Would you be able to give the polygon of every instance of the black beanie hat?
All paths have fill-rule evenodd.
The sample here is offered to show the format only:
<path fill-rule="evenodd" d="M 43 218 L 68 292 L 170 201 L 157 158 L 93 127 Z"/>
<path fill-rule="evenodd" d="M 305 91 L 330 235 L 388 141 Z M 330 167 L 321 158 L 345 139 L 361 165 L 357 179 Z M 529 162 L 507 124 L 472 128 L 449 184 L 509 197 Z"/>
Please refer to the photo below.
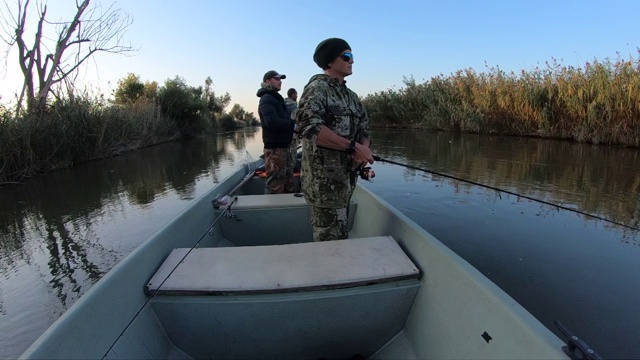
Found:
<path fill-rule="evenodd" d="M 319 43 L 315 50 L 313 57 L 314 62 L 325 71 L 328 67 L 328 64 L 341 54 L 342 52 L 351 48 L 348 43 L 344 40 L 339 38 L 329 38 Z"/>

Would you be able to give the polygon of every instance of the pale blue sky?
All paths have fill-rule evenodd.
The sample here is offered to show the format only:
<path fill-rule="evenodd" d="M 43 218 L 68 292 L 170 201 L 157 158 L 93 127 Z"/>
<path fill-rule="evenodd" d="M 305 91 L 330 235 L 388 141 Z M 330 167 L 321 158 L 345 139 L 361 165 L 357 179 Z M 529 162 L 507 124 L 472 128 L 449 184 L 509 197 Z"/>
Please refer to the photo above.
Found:
<path fill-rule="evenodd" d="M 637 57 L 637 49 L 640 45 L 640 28 L 637 17 L 640 12 L 640 1 L 516 1 L 425 1 L 369 1 L 327 0 L 321 1 L 231 0 L 227 1 L 195 0 L 172 1 L 156 0 L 117 1 L 116 6 L 131 14 L 135 20 L 124 37 L 141 49 L 132 56 L 101 54 L 82 72 L 81 81 L 109 95 L 119 80 L 131 72 L 140 76 L 141 80 L 162 83 L 168 78 L 180 75 L 192 86 L 203 85 L 207 75 L 212 77 L 217 95 L 229 91 L 233 102 L 256 114 L 258 99 L 255 95 L 264 73 L 272 68 L 288 76 L 283 83 L 283 94 L 290 87 L 297 88 L 300 94 L 309 77 L 321 71 L 312 60 L 313 51 L 320 41 L 329 37 L 341 37 L 348 41 L 355 55 L 354 74 L 348 78 L 348 85 L 360 95 L 402 86 L 403 77 L 413 77 L 420 83 L 442 73 L 447 75 L 460 69 L 472 68 L 485 72 L 485 63 L 509 71 L 529 70 L 555 58 L 565 65 L 581 66 L 592 60 L 616 59 L 618 51 L 624 58 Z M 11 98 L 10 94 L 17 90 L 15 70 L 3 68 L 2 83 L 3 102 Z M 50 12 L 62 17 L 72 0 L 49 1 Z M 93 0 L 107 5 L 111 1 Z M 11 57 L 8 64 L 16 63 Z"/>

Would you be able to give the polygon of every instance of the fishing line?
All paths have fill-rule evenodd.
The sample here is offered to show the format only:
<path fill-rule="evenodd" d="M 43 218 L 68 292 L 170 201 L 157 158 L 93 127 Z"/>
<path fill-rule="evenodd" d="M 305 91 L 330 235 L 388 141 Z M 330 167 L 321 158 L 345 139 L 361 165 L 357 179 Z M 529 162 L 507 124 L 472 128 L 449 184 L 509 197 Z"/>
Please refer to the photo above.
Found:
<path fill-rule="evenodd" d="M 142 311 L 155 296 L 162 286 L 164 284 L 177 268 L 192 251 L 210 232 L 216 224 L 227 212 L 231 213 L 231 208 L 234 203 L 239 199 L 236 195 L 222 212 L 214 221 L 203 234 L 198 240 L 177 263 L 169 273 L 160 284 L 153 292 L 134 316 L 119 335 L 106 352 L 101 359 L 104 359 L 123 335 L 126 331 L 132 324 Z"/>
<path fill-rule="evenodd" d="M 373 156 L 374 160 L 401 166 L 411 169 L 425 172 L 463 182 L 486 188 L 499 192 L 510 194 L 522 198 L 548 205 L 564 210 L 570 211 L 579 214 L 603 221 L 640 232 L 640 229 L 626 224 L 614 221 L 592 214 L 573 209 L 569 207 L 553 203 L 543 200 L 520 194 L 510 191 L 487 185 L 450 175 L 410 165 L 405 164 L 382 158 L 378 156 Z"/>

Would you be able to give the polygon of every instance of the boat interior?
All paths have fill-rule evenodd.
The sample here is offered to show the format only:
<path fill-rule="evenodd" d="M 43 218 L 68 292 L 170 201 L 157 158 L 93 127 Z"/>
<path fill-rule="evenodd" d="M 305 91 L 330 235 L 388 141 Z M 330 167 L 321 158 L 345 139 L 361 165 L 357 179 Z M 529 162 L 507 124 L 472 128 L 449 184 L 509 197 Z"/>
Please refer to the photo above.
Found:
<path fill-rule="evenodd" d="M 348 240 L 313 243 L 310 221 L 310 207 L 300 194 L 263 195 L 265 182 L 256 175 L 244 184 L 231 199 L 233 204 L 219 206 L 214 215 L 218 223 L 195 248 L 177 248 L 173 250 L 146 285 L 145 292 L 154 298 L 149 302 L 161 330 L 152 342 L 164 341 L 166 346 L 144 346 L 162 351 L 152 357 L 236 359 L 336 359 L 369 358 L 401 332 L 408 318 L 419 288 L 420 272 L 392 236 L 353 237 Z M 351 231 L 358 203 L 354 200 L 349 209 Z M 122 343 L 128 352 L 132 345 Z"/>
<path fill-rule="evenodd" d="M 264 195 L 264 180 L 248 168 L 225 180 L 141 245 L 86 294 L 25 354 L 27 358 L 68 358 L 71 353 L 74 357 L 115 359 L 126 358 L 185 359 L 394 359 L 451 358 L 567 358 L 561 350 L 562 342 L 516 302 L 465 261 L 402 214 L 361 186 L 357 187 L 349 209 L 349 239 L 313 243 L 309 205 L 297 194 Z"/>

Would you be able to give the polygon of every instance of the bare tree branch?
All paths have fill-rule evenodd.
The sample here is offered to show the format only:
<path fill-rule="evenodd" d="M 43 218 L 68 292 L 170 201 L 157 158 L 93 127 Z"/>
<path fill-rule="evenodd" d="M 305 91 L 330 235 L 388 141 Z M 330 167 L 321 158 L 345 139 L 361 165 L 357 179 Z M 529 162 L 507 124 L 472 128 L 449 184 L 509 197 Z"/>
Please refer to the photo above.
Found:
<path fill-rule="evenodd" d="M 76 0 L 76 12 L 70 21 L 49 22 L 46 18 L 48 5 L 38 2 L 36 8 L 38 21 L 32 47 L 28 47 L 25 41 L 28 15 L 31 11 L 29 4 L 30 0 L 17 0 L 17 13 L 11 9 L 7 3 L 2 10 L 2 33 L 0 38 L 8 46 L 7 55 L 12 47 L 17 47 L 19 65 L 24 77 L 23 87 L 19 98 L 17 112 L 20 109 L 25 98 L 28 110 L 42 110 L 46 106 L 48 95 L 54 92 L 54 85 L 66 81 L 68 89 L 70 81 L 77 76 L 77 70 L 93 55 L 98 52 L 118 53 L 119 54 L 137 51 L 130 43 L 125 43 L 123 36 L 133 21 L 132 17 L 111 5 L 104 12 L 101 4 L 90 8 L 90 0 Z M 52 38 L 46 35 L 50 27 L 56 29 Z M 47 43 L 55 43 L 55 49 L 48 48 Z"/>

